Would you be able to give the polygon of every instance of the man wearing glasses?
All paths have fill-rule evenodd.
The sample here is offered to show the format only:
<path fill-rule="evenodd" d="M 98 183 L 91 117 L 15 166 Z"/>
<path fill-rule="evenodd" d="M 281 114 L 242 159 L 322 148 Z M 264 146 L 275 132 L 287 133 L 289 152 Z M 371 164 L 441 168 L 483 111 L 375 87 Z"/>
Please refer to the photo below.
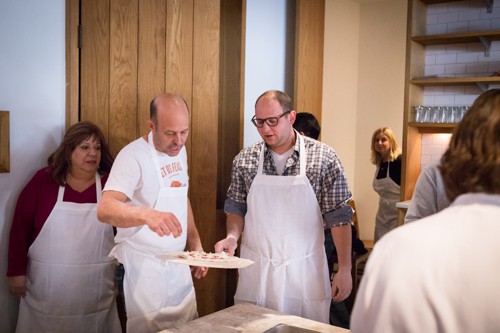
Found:
<path fill-rule="evenodd" d="M 263 140 L 242 150 L 233 161 L 232 178 L 224 208 L 227 215 L 227 237 L 215 245 L 215 252 L 226 251 L 230 255 L 234 255 L 240 236 L 242 237 L 240 256 L 253 260 L 255 264 L 239 270 L 238 286 L 234 299 L 236 304 L 246 302 L 329 324 L 330 300 L 341 301 L 348 297 L 352 289 L 351 268 L 351 229 L 352 209 L 347 204 L 351 195 L 341 162 L 332 148 L 320 142 L 300 135 L 292 128 L 296 115 L 290 97 L 281 91 L 272 90 L 264 93 L 256 100 L 255 115 L 252 120 Z M 324 228 L 331 228 L 339 259 L 339 269 L 331 284 L 324 249 Z"/>

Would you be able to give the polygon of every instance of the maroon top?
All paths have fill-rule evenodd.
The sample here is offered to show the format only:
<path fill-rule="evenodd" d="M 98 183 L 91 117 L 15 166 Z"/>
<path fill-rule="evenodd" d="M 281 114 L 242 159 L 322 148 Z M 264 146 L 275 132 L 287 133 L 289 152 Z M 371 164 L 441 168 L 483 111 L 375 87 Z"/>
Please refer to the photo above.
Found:
<path fill-rule="evenodd" d="M 17 201 L 9 237 L 7 276 L 13 276 L 26 275 L 28 259 L 27 255 L 29 247 L 34 241 L 38 235 L 56 203 L 59 186 L 53 179 L 46 167 L 36 172 L 33 177 L 21 192 Z M 74 190 L 66 184 L 63 200 L 67 202 L 84 203 L 97 203 L 96 188 L 94 184 L 81 193 Z M 101 177 L 101 183 L 103 189 L 108 175 Z"/>

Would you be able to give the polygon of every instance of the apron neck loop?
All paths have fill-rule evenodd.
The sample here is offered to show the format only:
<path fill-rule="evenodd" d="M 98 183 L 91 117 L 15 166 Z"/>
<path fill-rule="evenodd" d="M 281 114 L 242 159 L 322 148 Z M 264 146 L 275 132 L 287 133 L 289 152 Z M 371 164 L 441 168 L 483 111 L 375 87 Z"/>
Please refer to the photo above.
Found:
<path fill-rule="evenodd" d="M 97 172 L 96 171 L 95 178 L 96 194 L 97 202 L 99 202 L 101 198 L 102 194 L 101 175 Z M 66 186 L 59 186 L 57 200 L 57 202 L 62 202 L 63 200 L 65 189 Z"/>
<path fill-rule="evenodd" d="M 296 137 L 299 141 L 299 151 L 300 175 L 305 175 L 306 167 L 306 155 L 304 139 L 302 137 L 300 133 L 298 133 L 294 128 L 294 130 Z M 260 175 L 263 173 L 264 155 L 267 146 L 266 145 L 264 141 L 263 145 L 259 158 L 259 160 L 257 174 Z"/>

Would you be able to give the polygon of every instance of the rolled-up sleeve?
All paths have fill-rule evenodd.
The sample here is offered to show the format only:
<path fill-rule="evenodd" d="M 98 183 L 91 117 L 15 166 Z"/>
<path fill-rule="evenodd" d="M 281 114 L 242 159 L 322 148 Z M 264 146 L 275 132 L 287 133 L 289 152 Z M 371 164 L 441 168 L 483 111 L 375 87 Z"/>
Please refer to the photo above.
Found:
<path fill-rule="evenodd" d="M 245 203 L 241 203 L 229 198 L 228 197 L 225 201 L 224 208 L 224 212 L 227 214 L 235 214 L 239 215 L 243 217 L 246 215 L 247 209 L 247 204 Z"/>
<path fill-rule="evenodd" d="M 348 204 L 338 209 L 325 214 L 324 213 L 324 218 L 325 228 L 329 228 L 341 226 L 346 225 L 351 223 L 354 212 L 352 208 Z"/>
<path fill-rule="evenodd" d="M 326 165 L 323 171 L 323 178 L 322 180 L 320 205 L 324 218 L 325 228 L 329 228 L 337 226 L 342 226 L 350 223 L 354 214 L 352 209 L 347 203 L 352 200 L 352 196 L 345 173 L 344 169 L 336 153 L 332 151 L 329 152 Z"/>

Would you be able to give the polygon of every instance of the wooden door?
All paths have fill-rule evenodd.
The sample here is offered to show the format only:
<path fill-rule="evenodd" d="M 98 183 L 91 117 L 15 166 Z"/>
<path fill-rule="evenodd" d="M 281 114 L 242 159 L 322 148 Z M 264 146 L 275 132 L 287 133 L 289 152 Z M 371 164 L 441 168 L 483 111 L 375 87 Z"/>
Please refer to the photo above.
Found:
<path fill-rule="evenodd" d="M 67 0 L 67 74 L 68 78 L 67 113 L 68 125 L 80 120 L 92 120 L 102 128 L 114 156 L 127 144 L 147 132 L 145 124 L 149 116 L 149 103 L 153 97 L 165 91 L 179 93 L 186 100 L 191 112 L 191 130 L 187 145 L 190 181 L 190 197 L 196 221 L 205 251 L 213 251 L 214 243 L 225 236 L 225 217 L 222 213 L 225 192 L 229 183 L 232 159 L 241 148 L 242 136 L 241 122 L 242 34 L 242 1 L 223 0 Z M 226 307 L 226 271 L 212 269 L 206 278 L 195 282 L 199 314 L 204 315 Z"/>

